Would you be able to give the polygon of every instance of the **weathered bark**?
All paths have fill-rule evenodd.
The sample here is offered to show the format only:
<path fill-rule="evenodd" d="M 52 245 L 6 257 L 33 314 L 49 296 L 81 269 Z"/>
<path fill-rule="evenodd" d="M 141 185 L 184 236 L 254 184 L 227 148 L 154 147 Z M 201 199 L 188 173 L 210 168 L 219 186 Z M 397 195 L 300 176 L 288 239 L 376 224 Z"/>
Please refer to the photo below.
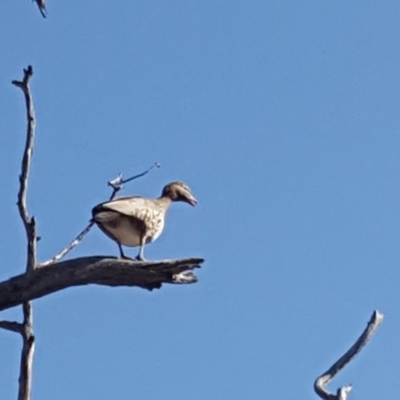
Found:
<path fill-rule="evenodd" d="M 324 373 L 316 379 L 314 386 L 314 390 L 321 399 L 326 400 L 348 400 L 348 395 L 352 389 L 351 385 L 340 387 L 335 394 L 330 393 L 326 387 L 331 380 L 360 352 L 376 332 L 383 320 L 384 315 L 378 311 L 374 311 L 365 329 L 357 340 L 349 350 Z"/>
<path fill-rule="evenodd" d="M 92 256 L 68 260 L 32 270 L 0 283 L 0 311 L 52 293 L 70 287 L 91 284 L 96 284 L 110 286 L 135 286 L 151 290 L 161 287 L 163 283 L 192 283 L 197 282 L 196 276 L 189 271 L 199 267 L 204 260 L 199 258 L 175 260 L 152 261 L 154 262 L 128 260 L 102 256 Z"/>

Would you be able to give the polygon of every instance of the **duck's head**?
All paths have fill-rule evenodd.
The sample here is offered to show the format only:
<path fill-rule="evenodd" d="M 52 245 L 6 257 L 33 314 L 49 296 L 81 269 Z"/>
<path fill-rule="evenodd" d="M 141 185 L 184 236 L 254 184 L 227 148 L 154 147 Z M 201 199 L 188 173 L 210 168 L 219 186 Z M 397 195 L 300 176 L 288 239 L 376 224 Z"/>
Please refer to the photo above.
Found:
<path fill-rule="evenodd" d="M 189 187 L 185 184 L 181 182 L 173 182 L 168 184 L 164 188 L 162 192 L 162 197 L 168 198 L 172 201 L 183 201 L 188 203 L 193 206 L 197 205 L 197 201 L 191 193 Z"/>

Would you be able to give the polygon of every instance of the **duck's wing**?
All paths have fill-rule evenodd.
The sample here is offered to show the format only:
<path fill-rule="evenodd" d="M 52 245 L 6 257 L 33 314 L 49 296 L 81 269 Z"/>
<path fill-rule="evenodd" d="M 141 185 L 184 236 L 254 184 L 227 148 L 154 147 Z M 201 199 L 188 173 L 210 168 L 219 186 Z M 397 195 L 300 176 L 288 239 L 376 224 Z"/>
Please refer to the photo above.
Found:
<path fill-rule="evenodd" d="M 94 215 L 102 211 L 113 211 L 127 216 L 140 218 L 144 210 L 149 207 L 149 200 L 139 196 L 130 196 L 128 197 L 122 197 L 114 199 L 110 201 L 104 202 L 94 207 L 92 211 Z"/>
<path fill-rule="evenodd" d="M 141 197 L 122 197 L 114 200 L 102 203 L 94 207 L 92 211 L 93 220 L 106 234 L 119 243 L 128 246 L 137 246 L 141 244 L 140 239 L 147 228 L 146 221 L 146 216 L 148 212 L 148 200 Z"/>

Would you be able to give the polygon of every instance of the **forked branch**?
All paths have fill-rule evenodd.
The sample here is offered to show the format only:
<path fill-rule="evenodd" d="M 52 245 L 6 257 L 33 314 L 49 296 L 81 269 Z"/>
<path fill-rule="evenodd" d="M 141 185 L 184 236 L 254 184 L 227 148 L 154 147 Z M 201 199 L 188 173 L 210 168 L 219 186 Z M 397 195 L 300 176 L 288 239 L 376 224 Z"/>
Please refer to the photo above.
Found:
<path fill-rule="evenodd" d="M 338 389 L 335 395 L 330 393 L 326 388 L 329 382 L 357 355 L 373 336 L 383 320 L 384 315 L 378 311 L 374 311 L 368 323 L 366 328 L 350 349 L 323 374 L 317 378 L 314 384 L 314 390 L 321 399 L 326 400 L 347 400 L 349 392 L 350 392 L 352 388 L 351 384 Z"/>

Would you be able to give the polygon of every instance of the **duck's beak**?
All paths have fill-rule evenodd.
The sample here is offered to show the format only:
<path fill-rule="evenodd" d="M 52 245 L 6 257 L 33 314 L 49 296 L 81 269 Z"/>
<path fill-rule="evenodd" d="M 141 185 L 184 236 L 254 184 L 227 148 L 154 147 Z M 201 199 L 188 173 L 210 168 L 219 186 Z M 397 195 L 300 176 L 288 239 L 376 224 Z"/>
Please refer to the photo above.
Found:
<path fill-rule="evenodd" d="M 192 206 L 193 206 L 193 207 L 197 205 L 197 200 L 192 196 L 191 196 L 187 198 L 187 202 Z"/>

